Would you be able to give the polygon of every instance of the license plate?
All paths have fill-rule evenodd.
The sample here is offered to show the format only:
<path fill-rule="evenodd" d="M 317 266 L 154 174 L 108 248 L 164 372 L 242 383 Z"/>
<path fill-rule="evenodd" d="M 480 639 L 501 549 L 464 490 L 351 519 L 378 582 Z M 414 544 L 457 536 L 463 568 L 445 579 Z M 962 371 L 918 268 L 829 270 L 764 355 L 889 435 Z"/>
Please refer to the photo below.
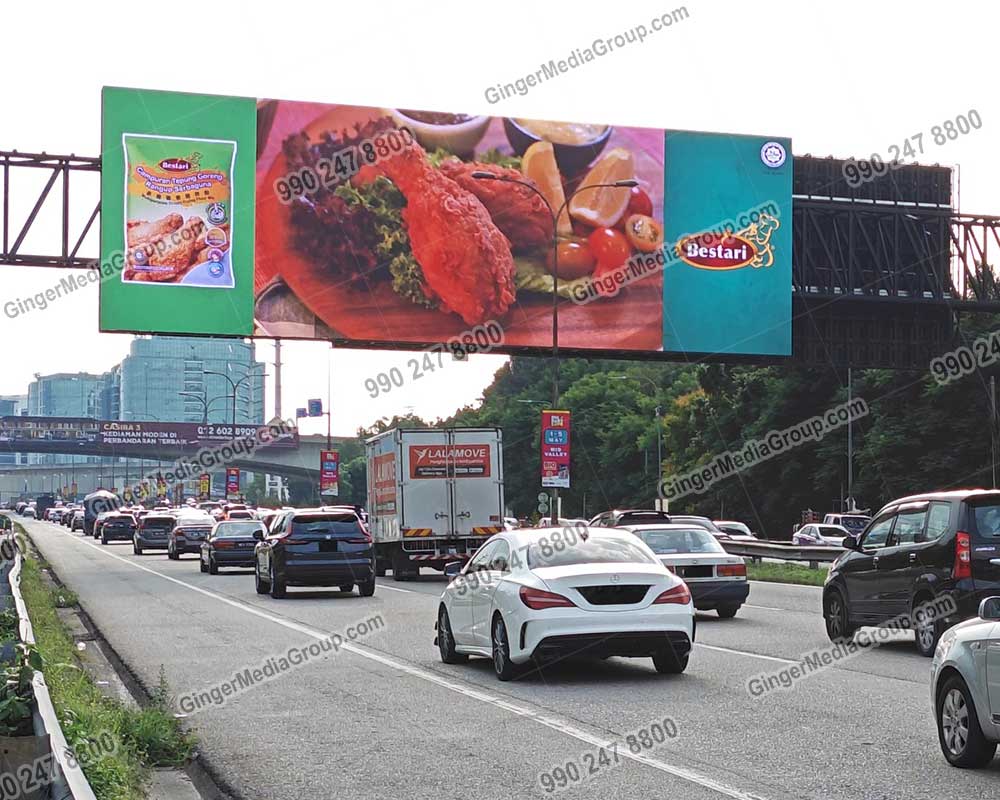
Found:
<path fill-rule="evenodd" d="M 254 546 L 253 543 L 238 543 L 238 547 L 241 548 L 251 548 Z"/>

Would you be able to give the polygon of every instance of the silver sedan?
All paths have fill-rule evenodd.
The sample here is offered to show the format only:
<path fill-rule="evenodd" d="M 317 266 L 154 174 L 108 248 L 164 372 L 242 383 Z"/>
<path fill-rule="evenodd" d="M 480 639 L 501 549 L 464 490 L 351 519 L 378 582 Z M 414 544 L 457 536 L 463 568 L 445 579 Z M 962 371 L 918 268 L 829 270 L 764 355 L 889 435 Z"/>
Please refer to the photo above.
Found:
<path fill-rule="evenodd" d="M 991 597 L 981 601 L 978 618 L 969 619 L 947 630 L 942 636 L 936 649 L 932 665 L 931 698 L 942 752 L 951 765 L 964 768 L 984 767 L 993 759 L 1000 737 L 1000 597 Z"/>

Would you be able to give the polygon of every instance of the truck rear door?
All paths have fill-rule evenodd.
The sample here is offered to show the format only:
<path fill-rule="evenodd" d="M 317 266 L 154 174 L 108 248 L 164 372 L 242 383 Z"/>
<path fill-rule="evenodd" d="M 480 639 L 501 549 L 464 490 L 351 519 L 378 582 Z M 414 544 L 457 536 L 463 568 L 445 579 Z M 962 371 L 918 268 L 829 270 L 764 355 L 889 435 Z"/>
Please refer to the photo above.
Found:
<path fill-rule="evenodd" d="M 401 507 L 401 533 L 404 538 L 446 537 L 455 535 L 454 512 L 451 500 L 448 451 L 449 433 L 442 430 L 408 430 L 402 433 L 400 444 L 401 472 L 400 485 L 402 498 Z"/>
<path fill-rule="evenodd" d="M 485 539 L 503 529 L 503 516 L 502 454 L 497 430 L 452 430 L 449 450 L 452 498 L 456 534 L 461 537 L 481 537 Z"/>

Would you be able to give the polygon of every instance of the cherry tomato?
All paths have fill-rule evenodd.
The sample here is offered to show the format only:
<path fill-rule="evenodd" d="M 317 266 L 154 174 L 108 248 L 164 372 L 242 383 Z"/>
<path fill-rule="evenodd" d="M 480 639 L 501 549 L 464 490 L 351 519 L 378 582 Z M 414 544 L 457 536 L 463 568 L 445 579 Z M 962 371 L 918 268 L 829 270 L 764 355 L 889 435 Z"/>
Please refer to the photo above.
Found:
<path fill-rule="evenodd" d="M 650 197 L 640 186 L 633 186 L 630 191 L 629 203 L 624 217 L 626 218 L 633 214 L 639 214 L 647 216 L 651 216 L 653 212 L 653 205 Z"/>
<path fill-rule="evenodd" d="M 591 250 L 602 268 L 611 269 L 618 267 L 625 263 L 631 254 L 631 248 L 625 235 L 619 231 L 611 228 L 596 228 L 587 239 Z"/>
<path fill-rule="evenodd" d="M 557 272 L 559 278 L 565 280 L 572 280 L 589 274 L 593 271 L 595 264 L 595 258 L 586 239 L 568 239 L 559 242 L 557 248 L 558 267 Z M 550 252 L 547 262 L 548 269 L 552 273 L 552 257 Z"/>
<path fill-rule="evenodd" d="M 632 246 L 643 252 L 653 252 L 663 244 L 663 229 L 659 223 L 647 215 L 633 214 L 627 218 L 625 233 Z"/>

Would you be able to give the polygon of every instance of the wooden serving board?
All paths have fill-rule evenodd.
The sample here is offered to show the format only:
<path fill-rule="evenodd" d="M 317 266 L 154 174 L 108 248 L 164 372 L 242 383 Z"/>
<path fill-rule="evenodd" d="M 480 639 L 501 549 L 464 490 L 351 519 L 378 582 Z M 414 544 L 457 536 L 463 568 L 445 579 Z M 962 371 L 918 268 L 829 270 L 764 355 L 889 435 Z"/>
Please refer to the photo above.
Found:
<path fill-rule="evenodd" d="M 398 342 L 419 345 L 444 341 L 469 329 L 459 316 L 415 305 L 396 294 L 387 281 L 362 289 L 331 280 L 304 255 L 291 248 L 290 210 L 278 200 L 273 183 L 287 171 L 280 144 L 288 135 L 304 129 L 314 139 L 327 130 L 338 131 L 379 115 L 379 109 L 292 102 L 280 102 L 257 166 L 257 210 L 255 286 L 257 294 L 275 277 L 281 277 L 300 300 L 340 338 L 362 342 Z M 662 350 L 662 274 L 658 271 L 639 280 L 614 297 L 597 299 L 583 306 L 562 298 L 559 304 L 559 343 L 561 347 L 602 350 Z M 521 291 L 503 319 L 506 347 L 550 347 L 552 339 L 552 295 Z M 638 178 L 654 202 L 654 215 L 662 219 L 663 151 L 661 131 L 649 129 L 615 128 L 606 149 L 622 145 L 633 152 Z M 511 153 L 500 118 L 494 118 L 476 152 L 495 147 Z"/>

